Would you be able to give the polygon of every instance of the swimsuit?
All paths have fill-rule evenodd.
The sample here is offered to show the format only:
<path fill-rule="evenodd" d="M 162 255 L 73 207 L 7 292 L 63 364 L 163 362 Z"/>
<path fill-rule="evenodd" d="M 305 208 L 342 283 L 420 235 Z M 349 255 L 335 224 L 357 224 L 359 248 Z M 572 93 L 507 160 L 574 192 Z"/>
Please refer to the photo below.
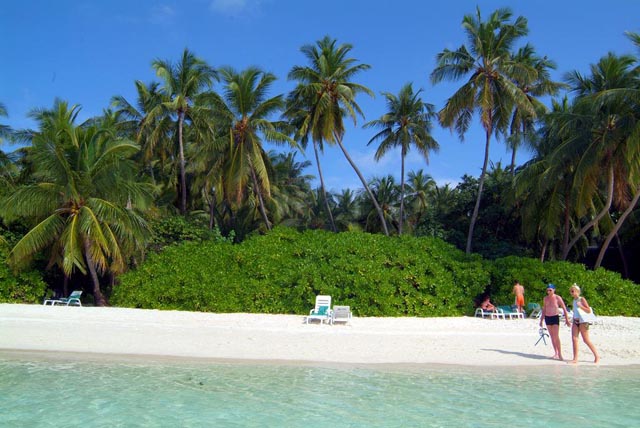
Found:
<path fill-rule="evenodd" d="M 519 295 L 517 296 L 516 297 L 516 305 L 519 306 L 524 306 L 524 297 L 523 295 Z"/>
<path fill-rule="evenodd" d="M 545 316 L 545 322 L 547 326 L 552 325 L 559 325 L 560 323 L 560 319 L 559 315 L 554 315 L 556 316 Z"/>

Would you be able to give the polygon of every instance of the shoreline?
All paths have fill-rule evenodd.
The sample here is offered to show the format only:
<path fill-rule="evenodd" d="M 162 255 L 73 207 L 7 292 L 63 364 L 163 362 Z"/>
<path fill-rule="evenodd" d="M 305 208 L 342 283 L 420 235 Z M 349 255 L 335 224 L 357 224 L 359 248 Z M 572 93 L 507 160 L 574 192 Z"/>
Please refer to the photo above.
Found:
<path fill-rule="evenodd" d="M 285 364 L 319 366 L 411 367 L 424 365 L 487 366 L 573 366 L 548 358 L 552 353 L 551 343 L 534 345 L 538 339 L 538 320 L 492 320 L 469 317 L 423 318 L 395 318 L 355 317 L 348 325 L 304 324 L 304 315 L 278 315 L 238 313 L 226 314 L 117 308 L 45 306 L 41 305 L 0 304 L 0 353 L 18 355 L 22 353 L 63 357 L 123 359 L 146 361 L 153 359 L 251 364 Z M 620 317 L 600 317 L 602 323 L 591 327 L 591 337 L 602 358 L 598 365 L 593 364 L 591 353 L 580 340 L 579 366 L 640 366 L 640 318 Z M 572 358 L 570 329 L 562 326 L 560 335 L 565 361 Z"/>

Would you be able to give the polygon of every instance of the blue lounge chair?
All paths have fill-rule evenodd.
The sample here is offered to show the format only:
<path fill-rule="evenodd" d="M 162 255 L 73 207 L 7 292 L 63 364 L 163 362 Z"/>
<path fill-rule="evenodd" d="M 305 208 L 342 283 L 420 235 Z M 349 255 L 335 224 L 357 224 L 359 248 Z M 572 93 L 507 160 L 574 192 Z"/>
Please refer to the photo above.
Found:
<path fill-rule="evenodd" d="M 56 306 L 54 305 L 76 306 L 82 306 L 80 299 L 82 292 L 81 290 L 75 290 L 66 298 L 52 299 L 48 299 L 44 301 L 43 305 L 49 305 Z"/>
<path fill-rule="evenodd" d="M 520 319 L 524 319 L 524 313 L 518 312 L 515 310 L 510 306 L 506 305 L 501 305 L 503 306 L 498 306 L 498 311 L 502 313 L 503 320 L 507 318 L 511 319 L 515 319 L 513 318 Z"/>
<path fill-rule="evenodd" d="M 309 315 L 305 319 L 305 323 L 308 324 L 310 320 L 320 320 L 320 323 L 326 322 L 331 323 L 332 321 L 331 296 L 325 295 L 317 295 L 316 298 L 315 307 L 311 310 Z"/>

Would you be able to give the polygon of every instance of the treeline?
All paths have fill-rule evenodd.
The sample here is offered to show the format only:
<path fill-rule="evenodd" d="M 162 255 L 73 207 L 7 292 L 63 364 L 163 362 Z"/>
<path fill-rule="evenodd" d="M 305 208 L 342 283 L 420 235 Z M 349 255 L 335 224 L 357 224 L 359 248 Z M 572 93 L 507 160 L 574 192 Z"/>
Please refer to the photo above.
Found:
<path fill-rule="evenodd" d="M 371 67 L 350 57 L 354 46 L 327 37 L 301 48 L 301 65 L 293 67 L 287 76 L 296 86 L 287 94 L 269 93 L 276 76 L 259 68 L 216 68 L 186 49 L 178 61 L 154 60 L 151 65 L 159 80 L 148 84 L 136 80 L 137 100 L 116 96 L 102 115 L 79 123 L 80 106 L 56 99 L 52 107 L 31 111 L 36 129 L 14 130 L 0 126 L 0 137 L 25 144 L 20 150 L 1 156 L 0 210 L 10 266 L 19 269 L 34 260 L 50 284 L 67 291 L 70 283 L 86 282 L 97 305 L 105 304 L 117 277 L 146 258 L 166 226 L 183 220 L 185 230 L 205 223 L 211 233 L 239 243 L 252 234 L 268 232 L 276 225 L 335 231 L 361 230 L 372 233 L 440 237 L 469 252 L 475 251 L 492 258 L 510 254 L 529 255 L 543 260 L 579 260 L 589 247 L 598 249 L 593 266 L 600 267 L 609 246 L 638 248 L 640 177 L 638 56 L 609 53 L 593 64 L 588 74 L 569 72 L 561 83 L 549 77 L 556 64 L 526 42 L 527 20 L 501 8 L 483 19 L 479 10 L 462 20 L 469 42 L 455 50 L 443 49 L 431 74 L 433 84 L 450 78 L 461 85 L 439 109 L 422 99 L 421 91 L 406 83 L 398 94 L 384 93 L 388 110 L 383 116 L 362 125 L 373 130 L 370 144 L 377 144 L 377 160 L 398 146 L 403 160 L 399 184 L 390 175 L 365 179 L 344 145 L 345 122 L 365 118 L 357 100 L 373 93 L 356 79 Z M 409 150 L 416 150 L 426 159 L 440 144 L 430 135 L 434 125 L 450 128 L 463 137 L 475 116 L 485 130 L 485 155 L 493 139 L 503 139 L 515 153 L 525 145 L 535 154 L 526 165 L 491 166 L 486 155 L 479 179 L 464 176 L 458 187 L 437 186 L 426 171 L 404 171 L 404 158 Z M 325 189 L 321 164 L 324 145 L 338 145 L 362 183 L 362 191 L 343 190 L 336 195 Z M 307 163 L 296 160 L 297 151 L 313 151 L 320 186 L 313 189 Z M 266 142 L 288 147 L 281 153 L 265 151 Z M 640 48 L 640 35 L 629 33 L 630 44 Z M 554 97 L 550 109 L 541 102 L 541 97 Z M 571 96 L 557 98 L 566 89 Z M 8 113 L 0 104 L 0 116 Z"/>

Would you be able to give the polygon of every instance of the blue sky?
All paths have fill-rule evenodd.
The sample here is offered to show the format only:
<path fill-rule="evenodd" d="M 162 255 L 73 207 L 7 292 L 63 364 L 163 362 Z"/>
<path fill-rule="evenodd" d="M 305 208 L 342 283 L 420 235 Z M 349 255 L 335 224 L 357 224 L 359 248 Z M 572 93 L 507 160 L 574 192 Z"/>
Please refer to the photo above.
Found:
<path fill-rule="evenodd" d="M 392 174 L 399 180 L 399 153 L 390 153 L 378 163 L 373 160 L 374 146 L 366 146 L 375 131 L 361 129 L 362 123 L 382 116 L 386 107 L 380 92 L 396 93 L 407 81 L 424 90 L 423 99 L 440 109 L 460 84 L 446 82 L 433 86 L 429 79 L 437 54 L 445 48 L 455 49 L 466 41 L 461 26 L 462 16 L 474 12 L 477 4 L 485 17 L 499 7 L 509 6 L 515 15 L 528 18 L 530 33 L 521 43 L 531 42 L 540 55 L 546 55 L 559 65 L 554 77 L 560 80 L 567 71 L 588 72 L 588 66 L 610 51 L 618 54 L 635 52 L 624 35 L 625 31 L 640 32 L 640 2 L 633 0 L 581 0 L 463 1 L 429 2 L 422 0 L 328 0 L 311 2 L 306 0 L 75 0 L 26 0 L 5 2 L 0 10 L 0 39 L 3 43 L 0 71 L 0 100 L 8 109 L 9 117 L 0 120 L 16 129 L 33 126 L 26 115 L 32 108 L 49 108 L 56 96 L 82 106 L 81 119 L 101 114 L 113 95 L 121 95 L 135 103 L 134 80 L 149 82 L 156 79 L 150 65 L 155 58 L 177 61 L 185 46 L 213 66 L 229 65 L 239 70 L 254 64 L 278 76 L 272 95 L 288 92 L 295 85 L 285 79 L 292 66 L 307 64 L 299 49 L 327 35 L 353 45 L 352 56 L 372 67 L 357 79 L 376 94 L 375 98 L 361 97 L 358 101 L 367 117 L 347 129 L 344 141 L 350 153 L 367 178 Z M 440 152 L 431 154 L 429 166 L 413 152 L 407 159 L 407 170 L 425 169 L 440 184 L 457 182 L 463 174 L 480 175 L 484 146 L 483 133 L 475 121 L 462 143 L 455 134 L 436 125 L 433 134 L 440 144 Z M 327 186 L 333 190 L 362 187 L 338 148 L 327 148 L 322 160 Z M 510 156 L 502 142 L 493 140 L 490 160 L 508 165 Z M 529 158 L 526 152 L 517 157 L 519 164 Z M 306 172 L 316 175 L 315 165 Z M 310 151 L 305 158 L 314 161 Z"/>

